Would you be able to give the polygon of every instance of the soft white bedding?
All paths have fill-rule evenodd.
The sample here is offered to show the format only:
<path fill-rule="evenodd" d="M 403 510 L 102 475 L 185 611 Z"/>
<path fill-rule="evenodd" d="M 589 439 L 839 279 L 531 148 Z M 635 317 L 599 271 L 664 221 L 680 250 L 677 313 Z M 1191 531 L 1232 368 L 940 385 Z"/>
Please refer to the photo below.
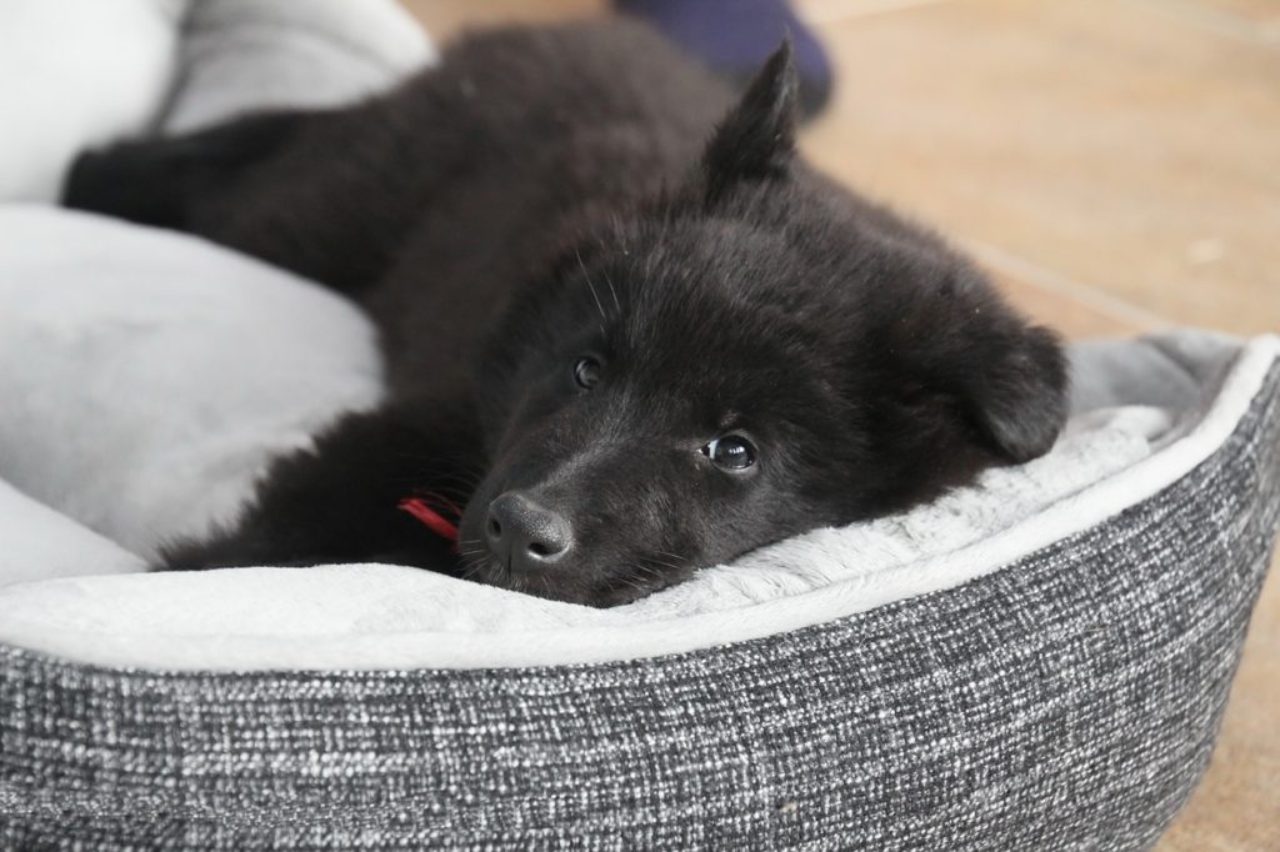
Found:
<path fill-rule="evenodd" d="M 83 146 L 99 144 L 146 126 L 159 112 L 176 68 L 178 34 L 185 0 L 5 0 L 0 6 L 0 116 L 3 123 L 3 141 L 0 145 L 0 200 L 51 200 L 56 197 L 66 166 Z"/>
<path fill-rule="evenodd" d="M 381 392 L 373 329 L 352 305 L 304 281 L 191 238 L 39 206 L 0 205 L 0 570 L 0 641 L 65 653 L 91 662 L 203 668 L 514 665 L 658 653 L 757 635 L 960 583 L 997 567 L 1184 469 L 1223 429 L 1276 344 L 1262 340 L 1228 373 L 1239 347 L 1205 334 L 1073 349 L 1075 418 L 1052 454 L 1023 467 L 989 471 L 977 485 L 910 513 L 842 530 L 819 530 L 703 572 L 692 582 L 605 612 L 542 600 L 402 567 L 349 565 L 310 569 L 232 569 L 192 574 L 145 574 L 142 567 L 164 541 L 231 519 L 271 454 L 298 446 L 338 412 L 374 405 Z M 96 0 L 9 0 L 0 10 L 0 107 L 10 133 L 0 154 L 0 199 L 52 198 L 76 148 L 148 127 L 184 128 L 271 104 L 333 103 L 385 85 L 430 58 L 426 41 L 389 0 L 113 0 L 109 17 Z M 75 55 L 43 48 L 53 38 Z"/>
<path fill-rule="evenodd" d="M 243 111 L 287 105 L 320 106 L 338 104 L 385 87 L 434 56 L 425 36 L 395 0 L 5 0 L 0 5 L 0 117 L 4 135 L 0 147 L 0 200 L 52 201 L 58 197 L 66 168 L 81 149 L 152 129 L 185 130 Z"/>
<path fill-rule="evenodd" d="M 1199 422 L 1237 348 L 1204 335 L 1074 348 L 1076 415 L 1051 454 L 1024 466 L 988 471 L 977 484 L 912 512 L 840 530 L 819 530 L 701 573 L 690 582 L 618 609 L 603 611 L 543 600 L 397 566 L 336 566 L 318 569 L 237 569 L 174 575 L 138 573 L 162 542 L 231 518 L 272 453 L 306 444 L 309 435 L 341 411 L 373 405 L 381 392 L 373 329 L 355 307 L 319 287 L 196 239 L 42 207 L 0 206 L 0 293 L 0 399 L 6 400 L 0 427 L 0 542 L 0 639 L 39 633 L 43 642 L 80 644 L 119 661 L 134 651 L 181 653 L 182 638 L 205 641 L 197 657 L 208 665 L 296 660 L 287 647 L 379 657 L 382 637 L 411 636 L 462 645 L 479 634 L 528 635 L 570 627 L 615 630 L 677 621 L 839 587 L 850 605 L 871 605 L 959 582 L 968 571 L 944 565 L 913 575 L 905 569 L 957 554 L 1006 533 L 1096 483 L 1117 477 Z"/>
<path fill-rule="evenodd" d="M 371 407 L 380 395 L 380 364 L 371 325 L 344 300 L 258 262 L 181 235 L 149 231 L 117 221 L 37 206 L 0 205 L 0 363 L 0 399 L 9 400 L 0 419 L 0 478 L 148 559 L 166 539 L 207 531 L 212 523 L 231 520 L 270 454 L 300 446 L 337 411 Z"/>

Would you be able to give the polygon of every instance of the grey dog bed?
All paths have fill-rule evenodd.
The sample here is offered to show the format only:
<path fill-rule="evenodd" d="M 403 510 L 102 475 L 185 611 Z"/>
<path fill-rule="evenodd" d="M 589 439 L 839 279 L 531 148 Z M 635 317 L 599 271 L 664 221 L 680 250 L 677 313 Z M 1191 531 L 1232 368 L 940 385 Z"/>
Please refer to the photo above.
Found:
<path fill-rule="evenodd" d="M 1209 758 L 1280 513 L 1280 346 L 1274 337 L 1242 345 L 1191 335 L 1075 350 L 1078 413 L 1123 401 L 1175 412 L 1148 456 L 976 543 L 895 569 L 920 581 L 890 602 L 868 600 L 865 585 L 840 583 L 703 616 L 698 630 L 682 632 L 674 621 L 460 638 L 437 632 L 415 647 L 383 635 L 384 663 L 351 666 L 330 637 L 270 641 L 253 663 L 230 668 L 206 665 L 236 644 L 215 636 L 161 636 L 116 647 L 110 631 L 73 635 L 0 619 L 0 846 L 26 849 L 77 843 L 105 848 L 634 848 L 1135 849 L 1154 843 L 1189 795 Z M 108 607 L 113 584 L 163 577 L 92 578 Z M 39 603 L 26 583 L 0 604 Z"/>
<path fill-rule="evenodd" d="M 1243 345 L 1197 334 L 1074 347 L 1074 424 L 1051 455 L 903 516 L 843 530 L 821 530 L 702 573 L 694 581 L 615 611 L 585 610 L 391 566 L 335 566 L 307 571 L 248 569 L 173 577 L 139 571 L 164 536 L 197 533 L 239 505 L 266 456 L 298 446 L 336 410 L 373 405 L 380 391 L 371 328 L 349 308 L 293 279 L 186 239 L 47 210 L 0 208 L 0 543 L 0 849 L 504 848 L 1131 849 L 1151 844 L 1189 794 L 1208 760 L 1280 510 L 1280 371 L 1274 337 Z M 181 56 L 183 86 L 142 86 L 163 113 L 15 148 L 48 155 L 46 165 L 0 159 L 13 176 L 44 175 L 51 196 L 61 161 L 100 134 L 196 124 L 267 103 L 337 102 L 389 82 L 428 55 L 420 37 L 391 3 L 271 0 L 140 1 L 175 31 L 137 23 L 158 58 Z M 41 58 L 82 70 L 86 104 L 98 105 L 104 70 L 81 53 L 40 51 Z M 73 96 L 41 90 L 20 130 L 76 111 Z"/>

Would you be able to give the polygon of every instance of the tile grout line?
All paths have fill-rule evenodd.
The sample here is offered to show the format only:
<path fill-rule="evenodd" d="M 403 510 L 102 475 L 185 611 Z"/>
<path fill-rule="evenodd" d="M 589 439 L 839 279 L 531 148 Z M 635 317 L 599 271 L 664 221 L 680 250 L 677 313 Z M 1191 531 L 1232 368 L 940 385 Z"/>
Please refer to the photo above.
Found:
<path fill-rule="evenodd" d="M 1219 36 L 1227 37 L 1272 49 L 1280 48 L 1280 29 L 1275 25 L 1254 24 L 1235 14 L 1205 6 L 1195 0 L 1129 0 L 1130 4 L 1140 5 L 1167 16 L 1177 18 L 1199 29 L 1207 31 Z"/>
<path fill-rule="evenodd" d="M 797 10 L 803 20 L 807 23 L 817 25 L 827 25 L 869 16 L 907 10 L 919 7 L 942 4 L 951 0 L 871 0 L 871 2 L 857 2 L 851 6 L 847 3 L 828 2 L 817 8 L 801 8 Z"/>
<path fill-rule="evenodd" d="M 958 241 L 986 264 L 1009 273 L 1044 291 L 1069 297 L 1117 321 L 1137 325 L 1150 330 L 1173 327 L 1178 324 L 1158 314 L 1111 295 L 1094 286 L 1083 284 L 1068 278 L 1057 272 L 990 244 L 980 241 L 968 239 Z"/>

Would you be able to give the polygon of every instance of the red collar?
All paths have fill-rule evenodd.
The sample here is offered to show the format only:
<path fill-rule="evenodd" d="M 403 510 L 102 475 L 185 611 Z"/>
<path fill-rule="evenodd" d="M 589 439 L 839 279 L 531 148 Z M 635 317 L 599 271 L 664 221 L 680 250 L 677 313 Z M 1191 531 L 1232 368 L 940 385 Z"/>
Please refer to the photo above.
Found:
<path fill-rule="evenodd" d="M 456 553 L 459 545 L 459 532 L 456 520 L 450 521 L 441 510 L 459 520 L 462 513 L 456 504 L 440 495 L 428 493 L 421 496 L 407 497 L 401 500 L 398 505 L 399 509 L 408 513 L 434 533 L 450 542 Z"/>

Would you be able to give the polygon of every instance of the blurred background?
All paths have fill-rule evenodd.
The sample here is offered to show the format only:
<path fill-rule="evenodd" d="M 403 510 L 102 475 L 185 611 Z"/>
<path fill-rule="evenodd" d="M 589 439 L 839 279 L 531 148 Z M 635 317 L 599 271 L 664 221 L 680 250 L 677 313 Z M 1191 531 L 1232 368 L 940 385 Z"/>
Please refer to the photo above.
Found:
<path fill-rule="evenodd" d="M 1071 337 L 1133 334 L 1169 325 L 1202 325 L 1242 335 L 1280 331 L 1280 0 L 794 0 L 793 9 L 825 47 L 836 81 L 831 100 L 803 136 L 803 152 L 826 172 L 934 226 L 976 255 L 1016 304 Z M 1256 613 L 1214 761 L 1196 796 L 1158 848 L 1163 852 L 1280 851 L 1280 564 L 1277 559 Z M 465 29 L 518 21 L 549 21 L 610 11 L 608 0 L 404 0 L 441 46 Z"/>
<path fill-rule="evenodd" d="M 1245 334 L 1280 330 L 1280 2 L 1276 0 L 1076 0 L 1068 3 L 1019 0 L 794 0 L 794 9 L 823 41 L 835 69 L 832 101 L 804 135 L 804 151 L 822 169 L 922 219 L 962 242 L 982 260 L 1016 301 L 1073 335 L 1134 332 L 1164 324 L 1198 324 Z M 514 21 L 545 21 L 606 12 L 608 0 L 407 0 L 406 4 L 442 45 L 464 29 Z"/>

